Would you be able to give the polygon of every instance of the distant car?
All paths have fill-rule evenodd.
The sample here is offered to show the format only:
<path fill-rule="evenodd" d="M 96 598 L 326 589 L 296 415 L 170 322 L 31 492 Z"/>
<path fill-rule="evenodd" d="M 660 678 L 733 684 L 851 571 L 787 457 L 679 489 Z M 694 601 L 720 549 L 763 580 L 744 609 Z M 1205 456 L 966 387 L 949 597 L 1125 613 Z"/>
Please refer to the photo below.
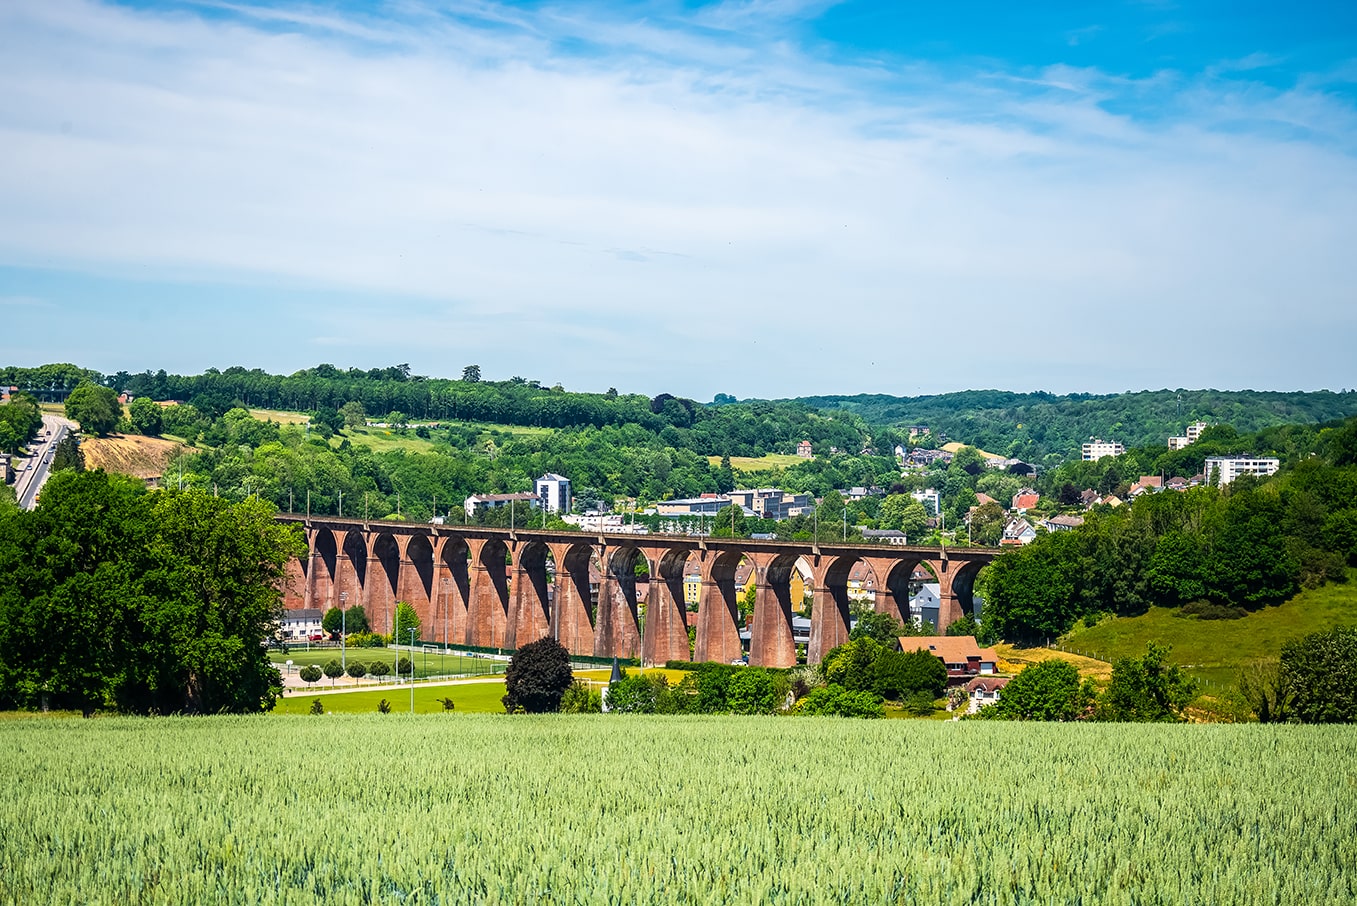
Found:
<path fill-rule="evenodd" d="M 325 638 L 324 634 L 320 633 L 313 633 L 308 636 L 308 640 L 312 642 L 316 642 L 323 641 Z"/>

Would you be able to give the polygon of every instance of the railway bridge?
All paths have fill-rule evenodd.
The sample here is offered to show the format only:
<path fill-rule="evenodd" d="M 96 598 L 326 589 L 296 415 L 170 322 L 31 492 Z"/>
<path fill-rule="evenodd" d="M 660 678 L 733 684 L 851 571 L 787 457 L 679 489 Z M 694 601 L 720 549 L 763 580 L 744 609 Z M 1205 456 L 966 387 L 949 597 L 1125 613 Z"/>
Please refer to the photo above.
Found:
<path fill-rule="evenodd" d="M 997 554 L 989 549 L 799 542 L 662 535 L 599 534 L 279 515 L 278 520 L 303 527 L 309 554 L 290 563 L 286 605 L 326 609 L 362 604 L 374 629 L 390 629 L 397 600 L 415 607 L 428 640 L 512 649 L 549 634 L 575 654 L 640 658 L 647 665 L 690 658 L 684 576 L 701 576 L 693 660 L 729 662 L 742 656 L 736 570 L 746 561 L 754 573 L 756 596 L 750 631 L 750 664 L 776 667 L 793 666 L 797 660 L 792 628 L 791 578 L 801 560 L 814 593 L 808 661 L 817 664 L 826 652 L 849 639 L 849 574 L 860 560 L 874 575 L 875 609 L 907 621 L 910 578 L 921 564 L 937 579 L 940 599 L 939 632 L 969 609 L 974 575 Z"/>

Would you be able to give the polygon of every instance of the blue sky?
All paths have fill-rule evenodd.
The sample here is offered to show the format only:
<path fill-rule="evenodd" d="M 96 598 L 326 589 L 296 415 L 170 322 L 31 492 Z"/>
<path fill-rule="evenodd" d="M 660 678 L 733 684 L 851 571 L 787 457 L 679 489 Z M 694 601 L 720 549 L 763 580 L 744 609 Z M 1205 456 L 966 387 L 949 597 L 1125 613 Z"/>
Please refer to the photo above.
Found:
<path fill-rule="evenodd" d="M 1357 384 L 1351 364 L 1357 321 L 1357 4 L 1065 4 L 854 2 L 592 3 L 396 2 L 377 4 L 19 0 L 0 5 L 0 362 L 75 361 L 103 371 L 247 366 L 287 372 L 321 362 L 366 367 L 407 362 L 419 373 L 452 376 L 474 361 L 490 379 L 521 375 L 574 389 L 773 396 L 842 392 L 923 393 L 982 387 L 1102 392 L 1163 387 L 1342 389 Z"/>

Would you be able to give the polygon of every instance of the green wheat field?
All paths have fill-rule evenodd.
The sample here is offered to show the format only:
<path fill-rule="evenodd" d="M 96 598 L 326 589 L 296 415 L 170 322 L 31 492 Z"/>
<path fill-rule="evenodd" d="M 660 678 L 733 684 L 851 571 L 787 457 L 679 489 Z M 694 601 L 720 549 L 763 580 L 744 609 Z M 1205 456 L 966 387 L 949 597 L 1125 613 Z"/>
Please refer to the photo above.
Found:
<path fill-rule="evenodd" d="M 0 723 L 0 902 L 7 904 L 848 904 L 1352 904 L 1357 898 L 1357 730 L 1339 727 L 1056 725 L 726 717 L 543 716 L 373 714 L 149 719 L 9 719 Z"/>

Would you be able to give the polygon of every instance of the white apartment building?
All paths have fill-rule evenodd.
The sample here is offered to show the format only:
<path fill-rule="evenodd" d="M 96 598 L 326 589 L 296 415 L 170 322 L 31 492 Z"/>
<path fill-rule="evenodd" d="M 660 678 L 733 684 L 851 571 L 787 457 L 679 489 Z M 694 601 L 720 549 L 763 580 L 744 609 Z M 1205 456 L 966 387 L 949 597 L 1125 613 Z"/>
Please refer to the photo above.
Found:
<path fill-rule="evenodd" d="M 1196 442 L 1207 426 L 1205 422 L 1197 422 L 1187 427 L 1185 435 L 1170 437 L 1167 445 L 1169 450 L 1179 450 Z"/>
<path fill-rule="evenodd" d="M 1270 457 L 1215 456 L 1206 458 L 1203 473 L 1208 485 L 1213 483 L 1213 477 L 1218 485 L 1223 486 L 1228 484 L 1240 475 L 1247 474 L 1269 476 L 1274 474 L 1279 470 L 1280 462 L 1278 458 Z"/>
<path fill-rule="evenodd" d="M 1095 461 L 1105 457 L 1114 456 L 1119 456 L 1125 453 L 1125 448 L 1123 444 L 1116 442 L 1106 442 L 1098 439 L 1082 444 L 1082 460 L 1087 461 Z"/>
<path fill-rule="evenodd" d="M 552 513 L 569 513 L 571 509 L 571 484 L 569 479 L 554 473 L 547 473 L 535 481 L 535 494 L 539 501 L 539 505 Z"/>

